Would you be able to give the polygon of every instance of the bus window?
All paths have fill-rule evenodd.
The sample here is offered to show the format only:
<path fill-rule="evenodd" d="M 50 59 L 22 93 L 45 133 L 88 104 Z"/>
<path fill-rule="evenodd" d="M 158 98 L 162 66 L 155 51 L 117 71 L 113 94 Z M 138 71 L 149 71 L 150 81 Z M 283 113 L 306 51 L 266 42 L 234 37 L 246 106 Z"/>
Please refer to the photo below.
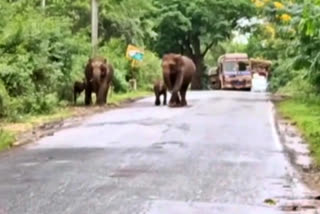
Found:
<path fill-rule="evenodd" d="M 236 62 L 224 62 L 223 67 L 223 73 L 230 74 L 237 74 L 237 69 L 238 71 L 237 64 Z"/>

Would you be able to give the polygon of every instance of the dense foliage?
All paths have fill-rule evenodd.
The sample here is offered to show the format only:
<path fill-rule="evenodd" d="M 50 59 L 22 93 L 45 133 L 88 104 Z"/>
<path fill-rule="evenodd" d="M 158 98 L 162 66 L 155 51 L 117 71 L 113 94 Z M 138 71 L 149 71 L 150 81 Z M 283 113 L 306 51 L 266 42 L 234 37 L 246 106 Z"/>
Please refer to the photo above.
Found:
<path fill-rule="evenodd" d="M 251 56 L 259 56 L 262 58 L 267 58 L 273 60 L 274 64 L 273 73 L 271 84 L 273 90 L 277 90 L 286 86 L 291 87 L 296 92 L 307 91 L 303 96 L 310 95 L 310 89 L 313 88 L 313 93 L 317 94 L 320 88 L 319 82 L 320 78 L 320 32 L 319 28 L 320 24 L 319 14 L 320 10 L 320 2 L 316 0 L 294 1 L 282 1 L 260 0 L 253 0 L 259 12 L 260 18 L 264 20 L 263 24 L 252 28 L 253 35 L 249 41 L 247 49 Z"/>
<path fill-rule="evenodd" d="M 2 18 L 0 25 L 0 108 L 0 118 L 7 117 L 11 119 L 18 119 L 20 115 L 39 113 L 46 113 L 51 111 L 57 106 L 67 104 L 72 98 L 72 83 L 83 78 L 84 66 L 91 54 L 90 39 L 90 2 L 79 0 L 47 1 L 45 8 L 41 7 L 41 0 L 19 0 L 15 1 L 7 0 L 0 2 L 0 14 Z M 126 48 L 129 43 L 143 46 L 145 37 L 152 38 L 153 34 L 153 25 L 142 18 L 153 10 L 151 2 L 142 0 L 136 1 L 131 0 L 117 1 L 101 1 L 99 18 L 100 46 L 99 52 L 110 60 L 115 68 L 115 78 L 113 83 L 117 92 L 126 92 L 129 88 L 127 80 L 133 75 L 137 78 L 139 89 L 147 89 L 160 74 L 160 60 L 153 52 L 146 51 L 144 60 L 133 72 L 130 67 L 130 63 L 125 57 Z"/>
<path fill-rule="evenodd" d="M 273 60 L 274 69 L 271 85 L 274 90 L 298 81 L 303 81 L 305 84 L 296 84 L 315 92 L 319 91 L 320 69 L 320 40 L 319 19 L 320 3 L 316 0 L 297 1 L 247 0 L 129 0 L 99 0 L 99 53 L 107 57 L 115 67 L 115 78 L 113 82 L 116 92 L 127 92 L 129 88 L 128 80 L 132 77 L 136 78 L 140 89 L 150 89 L 152 82 L 160 76 L 160 59 L 164 53 L 173 52 L 184 54 L 192 58 L 197 67 L 197 74 L 192 83 L 193 90 L 203 88 L 206 68 L 214 65 L 218 56 L 226 52 L 245 51 L 251 56 Z M 84 66 L 91 54 L 90 35 L 90 1 L 76 0 L 47 0 L 45 6 L 41 5 L 42 0 L 2 0 L 0 4 L 0 14 L 2 18 L 0 26 L 0 118 L 6 117 L 17 119 L 20 115 L 49 112 L 59 105 L 66 105 L 72 98 L 72 85 L 75 80 L 83 79 Z M 124 56 L 128 44 L 133 44 L 145 49 L 145 58 L 132 69 L 131 64 Z M 247 45 L 241 45 L 230 42 L 234 31 L 243 32 L 250 32 L 251 36 Z M 263 24 L 252 24 L 248 26 L 239 24 L 239 19 L 257 17 Z M 310 87 L 304 85 L 309 83 Z"/>
<path fill-rule="evenodd" d="M 240 18 L 251 17 L 255 11 L 252 3 L 248 0 L 192 0 L 155 0 L 155 3 L 159 9 L 155 14 L 158 23 L 156 29 L 158 36 L 151 47 L 160 54 L 171 52 L 181 53 L 192 58 L 196 65 L 197 69 L 197 74 L 193 80 L 192 85 L 192 89 L 200 89 L 204 87 L 201 81 L 203 78 L 203 73 L 205 70 L 204 59 L 209 50 L 220 42 L 228 39 L 232 34 L 232 30 L 238 27 L 238 21 Z"/>

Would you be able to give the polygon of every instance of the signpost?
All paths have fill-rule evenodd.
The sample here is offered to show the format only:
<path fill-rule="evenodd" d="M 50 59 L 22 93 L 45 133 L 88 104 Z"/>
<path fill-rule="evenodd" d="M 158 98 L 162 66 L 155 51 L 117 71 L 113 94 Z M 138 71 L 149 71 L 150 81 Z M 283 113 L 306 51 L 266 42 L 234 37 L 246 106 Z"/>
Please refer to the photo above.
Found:
<path fill-rule="evenodd" d="M 128 45 L 126 53 L 126 57 L 133 62 L 133 67 L 134 65 L 134 63 L 138 61 L 143 61 L 144 54 L 143 50 L 142 50 L 137 47 L 132 45 Z"/>
<path fill-rule="evenodd" d="M 143 61 L 144 54 L 143 50 L 139 49 L 139 48 L 132 45 L 128 45 L 126 53 L 126 57 L 131 61 L 131 71 L 132 79 L 129 80 L 129 82 L 131 86 L 132 90 L 136 90 L 136 79 L 134 77 L 134 68 L 136 67 L 137 63 Z"/>

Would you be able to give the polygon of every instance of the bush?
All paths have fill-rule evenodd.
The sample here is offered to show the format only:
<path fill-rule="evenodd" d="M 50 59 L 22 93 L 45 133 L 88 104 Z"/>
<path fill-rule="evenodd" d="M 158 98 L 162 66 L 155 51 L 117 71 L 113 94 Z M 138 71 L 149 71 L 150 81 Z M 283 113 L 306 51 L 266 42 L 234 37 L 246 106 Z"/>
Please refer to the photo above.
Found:
<path fill-rule="evenodd" d="M 137 62 L 136 67 L 132 68 L 131 63 L 125 56 L 127 45 L 125 41 L 121 39 L 111 39 L 110 41 L 102 46 L 99 51 L 101 55 L 106 57 L 110 61 L 113 66 L 115 70 L 114 78 L 113 82 L 116 92 L 127 92 L 129 88 L 128 80 L 135 76 L 138 88 L 143 89 L 151 89 L 154 80 L 160 77 L 161 73 L 160 59 L 153 53 L 149 51 L 145 51 L 144 58 L 142 62 Z"/>
<path fill-rule="evenodd" d="M 8 115 L 8 107 L 10 102 L 10 98 L 2 81 L 0 81 L 0 118 Z"/>
<path fill-rule="evenodd" d="M 301 73 L 305 73 L 305 71 L 300 71 L 302 72 L 295 77 L 283 87 L 277 91 L 281 94 L 285 94 L 295 98 L 296 99 L 300 100 L 302 102 L 306 102 L 311 103 L 309 102 L 315 103 L 319 103 L 320 105 L 320 99 L 319 94 L 317 91 L 317 87 L 310 83 L 310 81 L 305 76 L 301 75 Z"/>
<path fill-rule="evenodd" d="M 90 6 L 79 0 L 75 3 L 49 2 L 45 14 L 36 1 L 22 0 L 24 1 L 0 1 L 0 14 L 2 18 L 0 24 L 0 119 L 19 120 L 25 115 L 36 114 L 46 114 L 51 112 L 57 107 L 72 101 L 73 93 L 72 87 L 75 80 L 80 80 L 84 78 L 84 70 L 88 59 L 91 55 L 91 44 L 87 23 L 81 21 L 86 19 L 86 13 Z M 125 57 L 129 37 L 123 37 L 121 32 L 117 34 L 103 39 L 99 53 L 110 61 L 115 70 L 113 83 L 115 92 L 127 92 L 129 88 L 128 80 L 132 77 L 130 61 Z M 152 52 L 146 51 L 145 58 L 137 69 L 136 76 L 139 88 L 144 89 L 150 88 L 151 84 L 160 74 L 160 60 Z"/>
<path fill-rule="evenodd" d="M 13 142 L 14 142 L 15 138 L 14 137 L 11 133 L 3 131 L 4 130 L 0 129 L 0 151 L 4 149 L 7 149 L 11 147 Z"/>
<path fill-rule="evenodd" d="M 155 80 L 161 78 L 161 62 L 159 58 L 153 53 L 149 51 L 145 51 L 145 53 L 144 58 L 142 62 L 138 64 L 138 67 L 136 71 L 137 84 L 139 88 L 150 90 L 153 88 L 153 84 Z"/>
<path fill-rule="evenodd" d="M 72 87 L 73 81 L 83 74 L 84 66 L 90 52 L 90 43 L 85 35 L 72 35 L 70 20 L 62 17 L 48 17 L 44 16 L 35 9 L 27 8 L 24 12 L 13 15 L 11 19 L 7 21 L 0 33 L 0 52 L 2 56 L 0 59 L 0 77 L 10 99 L 9 104 L 7 100 L 6 106 L 11 106 L 3 109 L 10 109 L 10 112 L 1 112 L 0 116 L 2 116 L 36 113 L 48 113 L 59 104 L 58 100 L 72 100 Z"/>
<path fill-rule="evenodd" d="M 281 88 L 282 87 L 283 87 L 293 79 L 299 74 L 299 71 L 294 70 L 293 67 L 294 61 L 291 59 L 287 59 L 283 61 L 281 60 L 280 62 L 282 63 L 276 62 L 274 62 L 272 69 L 272 74 L 270 82 L 270 86 L 269 86 L 271 91 L 275 92 Z"/>

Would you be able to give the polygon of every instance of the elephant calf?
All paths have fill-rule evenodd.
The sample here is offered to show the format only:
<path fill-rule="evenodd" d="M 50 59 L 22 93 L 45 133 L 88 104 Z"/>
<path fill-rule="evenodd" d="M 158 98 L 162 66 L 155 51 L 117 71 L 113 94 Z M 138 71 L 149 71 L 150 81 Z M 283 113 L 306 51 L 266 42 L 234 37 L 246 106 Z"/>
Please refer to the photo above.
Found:
<path fill-rule="evenodd" d="M 81 94 L 85 89 L 86 85 L 85 81 L 81 82 L 79 81 L 75 81 L 73 88 L 74 100 L 74 104 L 76 104 L 77 98 L 77 96 Z"/>
<path fill-rule="evenodd" d="M 155 105 L 158 106 L 161 104 L 160 96 L 163 95 L 163 105 L 166 105 L 167 101 L 167 88 L 163 81 L 159 80 L 155 82 L 154 85 L 155 100 Z"/>

